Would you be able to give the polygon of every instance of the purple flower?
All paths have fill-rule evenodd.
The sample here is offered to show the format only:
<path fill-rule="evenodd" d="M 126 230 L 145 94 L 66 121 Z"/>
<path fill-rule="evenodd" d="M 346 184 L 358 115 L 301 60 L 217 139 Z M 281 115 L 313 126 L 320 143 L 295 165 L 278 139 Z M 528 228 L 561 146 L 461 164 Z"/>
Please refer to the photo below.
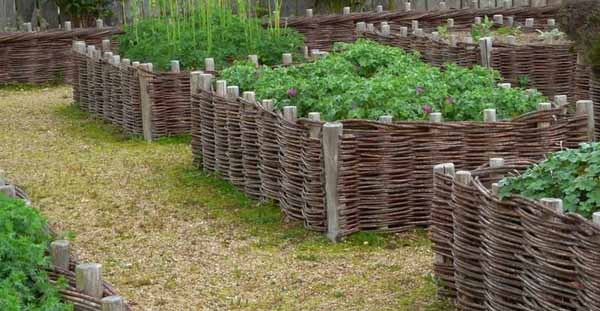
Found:
<path fill-rule="evenodd" d="M 290 96 L 296 96 L 297 94 L 297 90 L 294 88 L 290 88 L 292 89 L 288 89 L 287 94 Z"/>
<path fill-rule="evenodd" d="M 423 111 L 428 114 L 432 113 L 432 107 L 428 105 L 423 105 L 422 108 Z"/>
<path fill-rule="evenodd" d="M 446 99 L 447 103 L 449 104 L 453 104 L 454 102 L 454 100 L 452 96 L 448 96 Z"/>
<path fill-rule="evenodd" d="M 420 94 L 424 93 L 425 89 L 423 87 L 419 86 L 417 86 L 416 89 L 416 93 L 419 94 Z"/>

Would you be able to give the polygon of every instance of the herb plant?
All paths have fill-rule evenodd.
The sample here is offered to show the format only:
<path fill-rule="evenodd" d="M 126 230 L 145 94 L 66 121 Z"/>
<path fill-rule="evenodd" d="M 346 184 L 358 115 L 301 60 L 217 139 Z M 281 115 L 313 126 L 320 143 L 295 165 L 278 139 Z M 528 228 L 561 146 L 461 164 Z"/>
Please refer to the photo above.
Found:
<path fill-rule="evenodd" d="M 500 77 L 498 72 L 476 66 L 470 69 L 448 63 L 443 70 L 422 62 L 417 54 L 407 53 L 403 50 L 366 40 L 359 40 L 353 44 L 339 43 L 334 46 L 334 51 L 327 56 L 311 63 L 288 67 L 256 67 L 248 62 L 239 62 L 221 72 L 220 78 L 227 80 L 229 85 L 237 85 L 243 90 L 254 90 L 259 99 L 274 99 L 277 106 L 296 105 L 302 117 L 309 112 L 320 112 L 323 120 L 338 120 L 350 118 L 375 119 L 389 113 L 396 120 L 427 120 L 430 112 L 441 112 L 446 121 L 482 120 L 482 111 L 487 108 L 496 108 L 499 118 L 510 118 L 534 110 L 538 103 L 547 100 L 538 93 L 528 95 L 519 88 L 506 89 L 497 87 Z"/>
<path fill-rule="evenodd" d="M 504 197 L 510 194 L 519 194 L 533 199 L 550 198 L 561 198 L 567 211 L 578 213 L 585 217 L 590 218 L 594 212 L 600 211 L 600 143 L 584 144 L 578 149 L 566 150 L 550 154 L 546 160 L 539 164 L 532 167 L 519 176 L 505 178 L 500 181 L 501 188 L 500 195 Z"/>
<path fill-rule="evenodd" d="M 443 24 L 445 25 L 441 25 L 437 26 L 436 30 L 441 38 L 448 38 L 449 34 L 449 29 L 447 24 Z"/>
<path fill-rule="evenodd" d="M 58 287 L 50 283 L 44 268 L 48 267 L 48 258 L 44 255 L 51 237 L 43 230 L 46 222 L 38 211 L 25 205 L 21 200 L 12 199 L 0 194 L 0 310 L 44 310 L 61 311 L 72 310 L 72 306 L 60 302 Z"/>
<path fill-rule="evenodd" d="M 504 36 L 512 35 L 513 36 L 517 36 L 521 34 L 521 30 L 520 26 L 515 26 L 511 27 L 507 26 L 501 26 L 503 27 L 499 27 L 496 31 L 495 30 L 496 34 Z"/>
<path fill-rule="evenodd" d="M 491 36 L 492 33 L 491 30 L 493 26 L 493 22 L 486 16 L 485 16 L 480 24 L 473 24 L 471 30 L 471 35 L 474 41 L 477 41 L 482 38 L 486 37 Z"/>
<path fill-rule="evenodd" d="M 279 23 L 279 7 L 276 7 L 267 29 L 262 26 L 262 20 L 254 16 L 255 12 L 243 0 L 237 1 L 235 10 L 226 2 L 215 0 L 203 1 L 201 6 L 195 6 L 189 3 L 180 7 L 180 2 L 161 0 L 154 9 L 159 12 L 158 16 L 134 20 L 124 27 L 125 34 L 119 37 L 119 51 L 125 57 L 140 61 L 153 63 L 156 67 L 164 70 L 168 68 L 171 60 L 179 60 L 182 67 L 188 69 L 195 69 L 201 67 L 206 57 L 214 57 L 218 69 L 225 67 L 235 60 L 246 59 L 249 54 L 257 54 L 261 62 L 268 65 L 280 62 L 282 53 L 296 53 L 296 59 L 300 59 L 300 48 L 304 45 L 302 36 L 294 30 L 286 27 L 281 27 Z"/>

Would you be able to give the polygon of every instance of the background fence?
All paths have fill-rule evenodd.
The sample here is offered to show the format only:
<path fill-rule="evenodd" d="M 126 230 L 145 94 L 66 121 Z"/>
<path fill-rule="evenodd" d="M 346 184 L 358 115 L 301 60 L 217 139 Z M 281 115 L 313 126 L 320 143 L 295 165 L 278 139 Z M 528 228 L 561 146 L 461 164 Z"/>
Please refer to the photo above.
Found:
<path fill-rule="evenodd" d="M 54 0 L 0 0 L 0 30 L 20 29 L 25 22 L 32 22 L 35 26 L 39 20 L 46 28 L 58 28 L 62 23 L 71 19 L 59 10 Z M 316 13 L 321 14 L 341 12 L 343 6 L 353 5 L 354 11 L 371 10 L 377 5 L 381 5 L 390 10 L 405 7 L 406 0 L 366 0 L 359 3 L 343 0 L 283 0 L 282 5 L 282 16 L 303 16 L 306 9 L 314 8 Z M 139 3 L 139 11 L 143 14 L 152 14 L 148 10 L 150 0 L 135 1 L 129 0 L 113 0 L 111 6 L 112 15 L 102 17 L 108 25 L 117 25 L 130 20 L 133 14 L 132 9 L 132 3 Z M 512 6 L 541 6 L 559 4 L 563 0 L 509 0 Z M 439 0 L 411 0 L 413 10 L 430 10 L 438 8 Z M 448 8 L 464 8 L 473 6 L 472 0 L 447 0 Z M 478 7 L 482 8 L 491 7 L 500 7 L 504 4 L 502 0 L 476 0 Z M 256 0 L 263 8 L 275 7 L 274 0 Z M 81 27 L 83 25 L 73 25 Z"/>
<path fill-rule="evenodd" d="M 457 310 L 600 310 L 600 291 L 597 285 L 600 280 L 600 268 L 598 264 L 600 244 L 600 213 L 594 214 L 594 223 L 576 214 L 562 212 L 562 200 L 554 199 L 530 200 L 517 196 L 501 199 L 497 196 L 498 184 L 492 184 L 508 173 L 523 171 L 532 163 L 527 161 L 505 161 L 497 158 L 489 160 L 489 164 L 470 172 L 466 171 L 455 172 L 451 162 L 434 167 L 434 202 L 432 210 L 432 236 L 436 260 L 434 266 L 435 273 L 443 282 L 442 286 L 446 295 L 457 298 Z"/>

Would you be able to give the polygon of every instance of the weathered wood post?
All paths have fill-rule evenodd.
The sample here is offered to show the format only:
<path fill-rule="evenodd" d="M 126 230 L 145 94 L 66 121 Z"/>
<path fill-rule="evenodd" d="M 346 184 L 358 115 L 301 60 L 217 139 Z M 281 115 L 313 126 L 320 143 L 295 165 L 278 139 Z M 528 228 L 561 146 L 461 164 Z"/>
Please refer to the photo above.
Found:
<path fill-rule="evenodd" d="M 282 64 L 287 66 L 292 64 L 292 54 L 290 53 L 283 53 L 282 56 Z"/>
<path fill-rule="evenodd" d="M 65 21 L 64 24 L 64 30 L 67 31 L 72 31 L 72 25 L 70 21 Z"/>
<path fill-rule="evenodd" d="M 513 27 L 514 23 L 514 16 L 508 16 L 507 19 L 507 26 L 512 27 Z"/>
<path fill-rule="evenodd" d="M 312 138 L 318 139 L 320 136 L 321 131 L 321 127 L 320 123 L 317 125 L 311 125 L 309 131 L 309 137 Z M 320 113 L 318 112 L 312 112 L 308 113 L 308 119 L 312 121 L 319 122 L 320 122 Z"/>
<path fill-rule="evenodd" d="M 482 22 L 482 18 L 480 17 L 474 17 L 474 23 L 477 24 L 481 24 Z"/>
<path fill-rule="evenodd" d="M 194 71 L 190 72 L 190 95 L 194 95 L 198 93 L 198 92 L 201 87 L 201 81 L 203 72 L 201 71 Z"/>
<path fill-rule="evenodd" d="M 140 98 L 142 117 L 142 122 L 143 136 L 146 141 L 152 141 L 153 137 L 152 110 L 152 103 L 149 91 L 150 82 L 153 76 L 150 73 L 153 69 L 152 63 L 145 63 L 140 65 L 140 70 L 138 70 L 139 81 L 140 85 Z"/>
<path fill-rule="evenodd" d="M 348 15 L 352 12 L 351 11 L 350 7 L 346 6 L 347 7 L 343 7 L 343 15 Z"/>
<path fill-rule="evenodd" d="M 258 66 L 259 65 L 258 56 L 259 55 L 253 54 L 249 55 L 248 56 L 248 60 L 253 64 L 256 66 Z"/>
<path fill-rule="evenodd" d="M 552 18 L 549 18 L 547 21 L 547 26 L 552 29 L 556 27 L 556 20 Z"/>
<path fill-rule="evenodd" d="M 442 113 L 437 112 L 433 112 L 429 114 L 429 116 L 430 122 L 435 123 L 441 123 L 442 121 Z"/>
<path fill-rule="evenodd" d="M 456 34 L 450 34 L 448 38 L 449 38 L 449 45 L 452 47 L 457 47 L 458 38 Z"/>
<path fill-rule="evenodd" d="M 294 123 L 297 121 L 297 107 L 295 106 L 284 106 L 283 109 L 283 118 L 288 121 Z"/>
<path fill-rule="evenodd" d="M 338 190 L 338 185 L 340 165 L 339 157 L 341 141 L 341 137 L 343 130 L 343 124 L 338 122 L 333 123 L 329 122 L 323 126 L 323 153 L 325 176 L 325 190 L 326 200 L 327 222 L 327 237 L 333 242 L 337 242 L 341 238 L 340 217 L 340 204 Z"/>
<path fill-rule="evenodd" d="M 490 37 L 484 37 L 479 40 L 480 53 L 481 59 L 481 63 L 482 67 L 491 68 L 492 66 L 492 38 Z"/>
<path fill-rule="evenodd" d="M 593 214 L 593 215 L 592 219 L 594 224 L 599 225 L 600 225 L 600 212 L 596 212 L 594 213 Z"/>
<path fill-rule="evenodd" d="M 112 296 L 108 296 L 101 299 L 101 310 L 104 311 L 124 311 L 126 310 L 125 305 L 123 298 L 119 296 L 114 295 Z"/>
<path fill-rule="evenodd" d="M 214 58 L 205 58 L 204 61 L 204 71 L 207 72 L 212 73 L 210 72 L 215 72 L 215 65 Z"/>
<path fill-rule="evenodd" d="M 174 73 L 180 73 L 180 62 L 177 60 L 171 60 L 170 64 L 171 66 L 171 72 Z"/>
<path fill-rule="evenodd" d="M 525 27 L 532 28 L 534 27 L 534 18 L 526 18 L 525 23 Z"/>
<path fill-rule="evenodd" d="M 496 116 L 496 109 L 491 108 L 489 109 L 484 109 L 484 122 L 487 123 L 492 123 L 497 121 Z"/>
<path fill-rule="evenodd" d="M 592 100 L 580 100 L 576 102 L 576 116 L 582 116 L 587 115 L 588 119 L 588 128 L 587 132 L 588 136 L 588 140 L 591 142 L 596 141 L 595 132 L 594 104 Z"/>
<path fill-rule="evenodd" d="M 375 27 L 373 23 L 367 23 L 367 31 L 371 33 L 374 33 L 375 31 Z"/>
<path fill-rule="evenodd" d="M 447 5 L 445 1 L 441 1 L 440 3 L 439 1 L 439 6 L 438 6 L 440 10 L 445 10 L 447 9 Z"/>
<path fill-rule="evenodd" d="M 414 32 L 418 29 L 419 29 L 419 21 L 417 20 L 412 20 L 411 23 L 411 31 Z"/>
<path fill-rule="evenodd" d="M 399 32 L 400 37 L 407 37 L 408 35 L 408 27 L 403 26 L 401 27 L 400 28 L 400 34 Z M 387 29 L 388 35 L 389 33 L 389 27 L 388 25 Z M 383 25 L 382 27 L 382 34 L 383 32 Z"/>
<path fill-rule="evenodd" d="M 563 206 L 563 202 L 561 199 L 555 198 L 543 198 L 541 199 L 540 200 L 540 204 L 548 208 L 556 213 L 561 214 L 564 212 Z M 543 213 L 545 220 L 550 221 L 554 220 L 555 218 L 552 214 L 548 213 Z"/>
<path fill-rule="evenodd" d="M 96 298 L 101 298 L 103 293 L 103 289 L 101 273 L 101 265 L 96 263 L 85 263 L 77 265 L 75 269 L 76 279 L 76 288 L 80 291 L 89 296 Z"/>
<path fill-rule="evenodd" d="M 504 9 L 508 9 L 512 7 L 512 5 L 511 0 L 504 0 L 503 3 L 503 7 Z"/>
<path fill-rule="evenodd" d="M 103 39 L 102 42 L 102 52 L 106 52 L 111 51 L 111 43 L 110 39 Z"/>
<path fill-rule="evenodd" d="M 33 32 L 32 24 L 29 21 L 28 23 L 24 23 L 23 25 L 25 32 Z"/>
<path fill-rule="evenodd" d="M 511 87 L 511 83 L 499 83 L 496 85 L 500 88 L 506 89 L 510 89 Z"/>
<path fill-rule="evenodd" d="M 357 22 L 356 25 L 356 29 L 357 33 L 361 33 L 366 31 L 367 30 L 366 23 L 364 22 Z"/>
<path fill-rule="evenodd" d="M 448 18 L 447 21 L 447 26 L 449 29 L 454 28 L 454 19 L 452 18 Z"/>
<path fill-rule="evenodd" d="M 405 11 L 408 12 L 412 10 L 411 6 L 411 2 L 406 2 L 405 5 Z"/>
<path fill-rule="evenodd" d="M 392 124 L 393 122 L 393 117 L 390 115 L 384 115 L 379 117 L 379 122 L 386 124 Z"/>
<path fill-rule="evenodd" d="M 313 17 L 313 9 L 306 9 L 306 17 Z"/>
<path fill-rule="evenodd" d="M 499 14 L 494 14 L 493 17 L 494 24 L 502 26 L 504 24 L 504 20 L 503 15 Z"/>
<path fill-rule="evenodd" d="M 99 28 L 100 29 L 104 27 L 104 24 L 102 19 L 97 19 L 96 22 L 96 28 Z"/>
<path fill-rule="evenodd" d="M 377 5 L 376 8 L 376 13 L 382 13 L 383 11 L 383 6 L 381 5 Z"/>
<path fill-rule="evenodd" d="M 471 172 L 467 171 L 464 171 L 460 170 L 455 173 L 455 177 L 454 179 L 457 183 L 462 185 L 467 186 L 471 184 L 472 178 Z"/>
<path fill-rule="evenodd" d="M 540 111 L 544 111 L 551 110 L 552 108 L 552 104 L 548 102 L 544 102 L 542 103 L 538 103 L 537 110 Z M 540 128 L 546 128 L 550 127 L 550 122 L 538 122 L 537 127 Z"/>
<path fill-rule="evenodd" d="M 50 245 L 50 253 L 53 266 L 55 266 L 68 271 L 70 258 L 69 249 L 70 242 L 67 240 L 55 240 Z"/>
<path fill-rule="evenodd" d="M 386 24 L 382 24 L 381 27 L 381 35 L 385 36 L 389 36 L 390 34 L 390 25 Z"/>
<path fill-rule="evenodd" d="M 489 161 L 489 165 L 491 169 L 501 168 L 505 166 L 505 160 L 502 158 L 490 158 Z M 501 179 L 503 176 L 503 174 L 499 174 L 494 173 L 490 174 L 490 177 L 494 179 Z"/>

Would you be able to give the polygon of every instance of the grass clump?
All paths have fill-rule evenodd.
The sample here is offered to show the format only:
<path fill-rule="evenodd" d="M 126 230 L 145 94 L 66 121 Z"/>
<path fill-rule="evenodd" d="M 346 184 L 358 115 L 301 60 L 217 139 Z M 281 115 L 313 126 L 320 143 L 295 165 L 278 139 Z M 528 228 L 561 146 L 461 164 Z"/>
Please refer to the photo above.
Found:
<path fill-rule="evenodd" d="M 51 283 L 44 269 L 49 268 L 49 258 L 44 255 L 51 237 L 45 232 L 46 221 L 38 211 L 27 206 L 23 201 L 9 198 L 0 193 L 0 309 L 9 311 L 16 310 L 46 310 L 61 311 L 72 310 L 72 306 L 60 302 L 59 288 L 65 285 L 61 283 L 58 287 Z"/>
<path fill-rule="evenodd" d="M 454 121 L 483 120 L 483 109 L 496 108 L 500 119 L 507 119 L 535 110 L 536 104 L 547 100 L 538 93 L 529 94 L 518 88 L 505 89 L 497 87 L 500 77 L 498 72 L 476 66 L 471 69 L 448 63 L 443 70 L 421 61 L 418 54 L 408 53 L 400 49 L 383 45 L 367 40 L 359 40 L 351 44 L 337 44 L 329 55 L 312 63 L 289 67 L 262 67 L 257 69 L 250 63 L 239 63 L 222 71 L 220 78 L 245 90 L 254 90 L 259 99 L 274 99 L 279 108 L 288 105 L 297 105 L 301 116 L 305 116 L 310 112 L 320 112 L 322 119 L 329 121 L 353 118 L 376 119 L 383 115 L 392 115 L 395 120 L 428 120 L 430 112 L 441 112 L 445 120 Z"/>

